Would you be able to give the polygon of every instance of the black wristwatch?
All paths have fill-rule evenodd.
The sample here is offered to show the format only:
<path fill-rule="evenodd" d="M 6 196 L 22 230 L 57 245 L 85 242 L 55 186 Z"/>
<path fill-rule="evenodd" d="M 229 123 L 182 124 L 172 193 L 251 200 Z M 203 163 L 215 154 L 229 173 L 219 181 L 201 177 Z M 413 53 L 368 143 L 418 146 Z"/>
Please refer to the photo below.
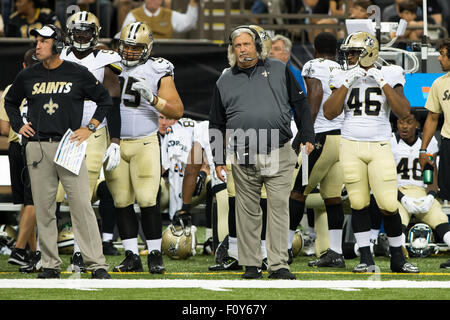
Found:
<path fill-rule="evenodd" d="M 96 127 L 93 123 L 89 123 L 87 126 L 87 127 L 90 131 L 94 132 L 96 131 Z"/>

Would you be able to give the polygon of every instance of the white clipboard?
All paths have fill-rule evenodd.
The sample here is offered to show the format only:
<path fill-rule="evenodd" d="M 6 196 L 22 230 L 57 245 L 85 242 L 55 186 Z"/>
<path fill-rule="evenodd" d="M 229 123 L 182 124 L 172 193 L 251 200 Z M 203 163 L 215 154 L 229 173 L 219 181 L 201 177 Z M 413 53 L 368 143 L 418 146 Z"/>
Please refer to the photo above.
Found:
<path fill-rule="evenodd" d="M 78 175 L 81 167 L 82 162 L 85 158 L 87 143 L 86 141 L 83 142 L 77 147 L 78 141 L 70 142 L 70 137 L 75 133 L 70 129 L 68 129 L 58 146 L 54 159 L 54 162 L 60 166 L 61 166 L 73 173 Z"/>
<path fill-rule="evenodd" d="M 309 169 L 308 156 L 306 153 L 306 146 L 302 146 L 301 148 L 302 160 L 302 186 L 306 186 L 308 183 L 309 178 L 308 171 Z"/>

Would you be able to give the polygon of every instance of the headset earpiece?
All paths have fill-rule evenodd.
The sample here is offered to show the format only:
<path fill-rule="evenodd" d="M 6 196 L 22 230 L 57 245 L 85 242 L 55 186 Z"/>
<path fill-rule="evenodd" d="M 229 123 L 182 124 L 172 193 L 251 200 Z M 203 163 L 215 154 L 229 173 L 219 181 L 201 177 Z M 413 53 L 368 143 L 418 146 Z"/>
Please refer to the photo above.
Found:
<path fill-rule="evenodd" d="M 49 26 L 55 32 L 56 36 L 54 39 L 52 47 L 52 52 L 54 55 L 57 54 L 61 53 L 64 47 L 64 41 L 62 33 L 62 31 L 58 28 L 52 24 L 48 24 L 48 28 Z"/>

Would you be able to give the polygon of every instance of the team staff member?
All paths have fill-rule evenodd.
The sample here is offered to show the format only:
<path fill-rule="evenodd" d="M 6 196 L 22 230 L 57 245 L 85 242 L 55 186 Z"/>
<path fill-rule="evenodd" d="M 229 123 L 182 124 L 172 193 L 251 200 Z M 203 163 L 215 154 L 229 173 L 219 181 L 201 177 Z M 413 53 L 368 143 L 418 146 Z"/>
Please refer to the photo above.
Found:
<path fill-rule="evenodd" d="M 427 155 L 427 148 L 436 130 L 440 114 L 444 113 L 444 124 L 441 131 L 440 157 L 438 171 L 438 175 L 439 197 L 445 200 L 450 200 L 450 110 L 450 40 L 448 37 L 437 46 L 440 54 L 438 59 L 444 72 L 448 73 L 435 80 L 431 88 L 425 107 L 429 111 L 424 125 L 421 149 L 419 152 L 419 160 L 422 170 L 424 170 L 425 164 L 429 161 Z"/>
<path fill-rule="evenodd" d="M 80 143 L 88 139 L 112 106 L 112 100 L 105 88 L 87 69 L 74 63 L 61 60 L 59 55 L 63 47 L 63 36 L 61 30 L 52 25 L 47 25 L 40 29 L 35 29 L 30 32 L 37 38 L 36 57 L 42 62 L 20 72 L 14 81 L 5 99 L 5 105 L 13 130 L 29 139 L 26 149 L 27 164 L 29 169 L 38 226 L 43 270 L 37 278 L 59 278 L 61 261 L 58 255 L 57 239 L 58 233 L 55 214 L 56 206 L 56 195 L 59 179 L 67 192 L 74 231 L 84 260 L 93 278 L 108 279 L 107 266 L 102 250 L 101 239 L 94 212 L 91 206 L 89 194 L 89 183 L 86 165 L 83 160 L 78 176 L 57 165 L 53 161 L 59 142 L 67 130 L 72 129 L 74 133 L 71 139 Z M 89 99 L 97 103 L 97 108 L 87 127 L 80 127 L 83 113 L 83 104 L 85 99 Z M 28 102 L 28 124 L 23 124 L 19 109 L 20 104 L 25 97 Z"/>
<path fill-rule="evenodd" d="M 8 154 L 10 169 L 11 186 L 12 190 L 14 204 L 22 204 L 21 208 L 18 234 L 15 245 L 8 260 L 9 264 L 14 264 L 26 266 L 29 262 L 26 251 L 27 242 L 31 252 L 30 257 L 33 260 L 40 260 L 40 252 L 37 251 L 36 230 L 36 218 L 29 178 L 28 169 L 25 165 L 25 160 L 19 136 L 11 129 L 4 105 L 4 97 L 9 89 L 9 85 L 5 90 L 0 101 L 0 125 L 2 135 L 8 136 L 9 147 Z M 32 57 L 35 53 L 35 49 L 30 49 L 25 52 L 23 66 L 25 68 L 39 62 Z M 22 114 L 25 113 L 27 108 L 26 101 L 22 102 L 21 109 Z"/>
<path fill-rule="evenodd" d="M 226 181 L 221 171 L 227 172 L 224 153 L 225 147 L 223 138 L 226 130 L 236 130 L 232 141 L 237 142 L 235 152 L 232 170 L 236 193 L 236 217 L 239 259 L 239 265 L 247 266 L 243 278 L 250 279 L 261 278 L 262 255 L 260 242 L 262 218 L 259 208 L 262 185 L 266 187 L 268 208 L 267 217 L 266 238 L 269 278 L 280 279 L 293 279 L 297 278 L 289 271 L 288 260 L 289 210 L 288 203 L 292 177 L 297 156 L 290 144 L 292 138 L 290 108 L 294 107 L 296 123 L 302 135 L 301 140 L 307 147 L 308 154 L 312 151 L 314 138 L 311 115 L 305 96 L 288 67 L 280 61 L 266 58 L 271 48 L 271 41 L 267 33 L 258 26 L 242 26 L 231 32 L 228 56 L 231 68 L 226 69 L 216 83 L 210 115 L 210 135 L 217 175 L 221 180 Z M 250 143 L 244 136 L 248 134 L 252 135 L 252 130 L 256 139 Z M 271 142 L 270 137 L 278 135 L 278 140 Z M 243 135 L 239 135 L 238 130 L 242 130 Z M 268 134 L 262 137 L 264 131 Z"/>

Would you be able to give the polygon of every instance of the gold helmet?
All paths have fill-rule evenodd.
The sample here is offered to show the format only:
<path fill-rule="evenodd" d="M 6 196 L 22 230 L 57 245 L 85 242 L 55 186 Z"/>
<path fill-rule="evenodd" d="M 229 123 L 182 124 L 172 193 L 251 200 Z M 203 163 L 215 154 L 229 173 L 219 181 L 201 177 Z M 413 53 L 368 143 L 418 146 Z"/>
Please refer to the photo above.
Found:
<path fill-rule="evenodd" d="M 58 250 L 60 254 L 73 254 L 74 246 L 74 234 L 72 228 L 68 225 L 66 225 L 58 234 L 57 244 L 58 246 Z"/>
<path fill-rule="evenodd" d="M 68 41 L 70 46 L 74 48 L 78 51 L 85 51 L 95 47 L 97 45 L 99 37 L 99 33 L 101 28 L 98 20 L 96 16 L 90 12 L 84 11 L 79 12 L 75 13 L 68 18 L 66 23 L 67 31 L 67 35 Z"/>
<path fill-rule="evenodd" d="M 118 52 L 122 59 L 122 62 L 125 66 L 130 67 L 135 66 L 141 63 L 145 63 L 149 57 L 152 49 L 153 41 L 152 31 L 148 25 L 142 22 L 133 22 L 124 27 L 121 32 L 119 43 Z"/>
<path fill-rule="evenodd" d="M 162 235 L 162 252 L 170 258 L 176 260 L 184 260 L 196 254 L 196 226 L 191 226 L 183 228 L 180 226 L 175 226 L 171 223 L 164 231 Z"/>
<path fill-rule="evenodd" d="M 354 51 L 359 51 L 358 64 L 363 67 L 368 67 L 374 64 L 378 60 L 379 45 L 378 41 L 376 37 L 367 32 L 360 31 L 349 34 L 340 47 L 344 54 L 348 64 L 347 56 L 349 52 Z"/>
<path fill-rule="evenodd" d="M 15 246 L 15 244 L 17 236 L 17 231 L 11 225 L 3 224 L 4 225 L 0 225 L 0 242 L 1 244 L 6 246 L 11 249 Z"/>
<path fill-rule="evenodd" d="M 262 60 L 263 59 L 265 59 L 268 55 L 270 51 L 272 46 L 272 42 L 271 38 L 267 32 L 261 27 L 257 25 L 249 25 L 249 29 L 250 28 L 256 31 L 259 37 L 260 46 L 261 50 L 260 52 Z"/>
<path fill-rule="evenodd" d="M 292 251 L 293 257 L 295 257 L 300 253 L 303 248 L 303 244 L 304 244 L 302 232 L 300 230 L 296 230 L 294 236 L 292 246 Z"/>

